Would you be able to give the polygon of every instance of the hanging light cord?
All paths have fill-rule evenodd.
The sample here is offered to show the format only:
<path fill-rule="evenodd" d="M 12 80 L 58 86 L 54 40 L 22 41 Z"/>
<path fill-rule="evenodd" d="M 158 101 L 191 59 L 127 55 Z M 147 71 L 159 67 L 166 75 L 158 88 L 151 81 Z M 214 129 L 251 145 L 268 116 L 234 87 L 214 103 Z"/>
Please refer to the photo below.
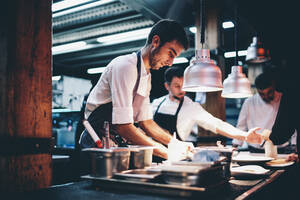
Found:
<path fill-rule="evenodd" d="M 200 41 L 203 49 L 203 47 L 205 38 L 205 24 L 204 15 L 205 17 L 204 8 L 204 0 L 202 0 L 200 1 L 201 7 L 201 37 Z"/>
<path fill-rule="evenodd" d="M 234 37 L 234 46 L 236 54 L 235 60 L 235 64 L 237 67 L 238 63 L 238 52 L 237 43 L 237 39 L 238 29 L 237 31 L 238 23 L 237 9 L 237 5 L 235 5 L 234 13 L 235 17 L 235 22 Z"/>

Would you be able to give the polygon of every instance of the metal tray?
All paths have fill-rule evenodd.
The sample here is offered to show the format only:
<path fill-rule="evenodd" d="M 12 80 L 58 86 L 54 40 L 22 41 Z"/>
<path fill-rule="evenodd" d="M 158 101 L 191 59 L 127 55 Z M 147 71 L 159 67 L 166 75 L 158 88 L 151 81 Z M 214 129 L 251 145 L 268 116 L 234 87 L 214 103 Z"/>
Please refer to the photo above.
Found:
<path fill-rule="evenodd" d="M 109 190 L 122 190 L 125 192 L 130 192 L 128 191 L 139 193 L 143 193 L 163 195 L 169 196 L 184 197 L 199 197 L 202 195 L 206 195 L 212 192 L 217 192 L 224 189 L 228 185 L 228 181 L 223 181 L 218 183 L 214 185 L 210 185 L 209 187 L 202 187 L 188 186 L 168 184 L 158 182 L 156 183 L 149 182 L 145 182 L 130 180 L 125 180 L 112 178 L 98 177 L 94 177 L 89 175 L 81 176 L 82 179 L 92 180 L 93 184 L 96 188 L 98 187 L 102 189 Z"/>
<path fill-rule="evenodd" d="M 121 171 L 123 172 L 116 173 L 114 174 L 114 178 L 119 178 L 129 180 L 131 180 L 145 182 L 153 181 L 156 178 L 161 174 L 159 171 L 150 171 L 146 169 L 132 169 L 134 170 Z"/>

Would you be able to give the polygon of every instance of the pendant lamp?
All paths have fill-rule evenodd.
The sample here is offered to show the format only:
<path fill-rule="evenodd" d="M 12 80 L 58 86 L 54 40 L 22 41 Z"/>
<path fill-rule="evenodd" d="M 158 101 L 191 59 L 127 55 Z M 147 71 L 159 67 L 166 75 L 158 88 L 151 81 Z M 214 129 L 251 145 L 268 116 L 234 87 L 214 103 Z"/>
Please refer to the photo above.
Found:
<path fill-rule="evenodd" d="M 224 80 L 223 84 L 224 88 L 221 94 L 222 97 L 227 98 L 246 98 L 252 96 L 252 93 L 250 87 L 251 86 L 250 82 L 245 75 L 245 74 L 242 73 L 242 66 L 232 66 L 231 72 L 225 80 Z"/>
<path fill-rule="evenodd" d="M 210 49 L 203 48 L 204 40 L 204 31 L 205 33 L 204 26 L 205 28 L 204 19 L 204 11 L 203 0 L 201 0 L 201 39 L 202 49 L 199 49 L 198 46 L 199 40 L 197 40 L 199 31 L 199 26 L 196 26 L 197 30 L 196 34 L 196 43 L 195 58 L 191 61 L 189 66 L 185 69 L 184 76 L 184 81 L 183 85 L 182 90 L 190 92 L 206 92 L 219 91 L 223 89 L 222 82 L 222 74 L 220 68 L 214 64 L 214 61 L 210 59 Z M 200 17 L 199 13 L 195 16 Z M 200 21 L 197 18 L 196 21 Z"/>
<path fill-rule="evenodd" d="M 248 63 L 262 63 L 266 62 L 270 60 L 270 57 L 269 50 L 265 49 L 262 43 L 256 35 L 253 39 L 252 43 L 250 45 L 247 50 L 246 61 Z"/>
<path fill-rule="evenodd" d="M 246 76 L 242 72 L 242 66 L 238 66 L 238 60 L 237 39 L 237 24 L 238 26 L 237 17 L 237 7 L 235 7 L 235 26 L 234 37 L 236 57 L 235 58 L 235 64 L 236 65 L 232 66 L 231 72 L 228 76 L 224 81 L 223 84 L 224 88 L 221 94 L 222 97 L 227 98 L 246 98 L 252 96 L 252 93 L 250 87 L 251 86 L 250 82 Z"/>

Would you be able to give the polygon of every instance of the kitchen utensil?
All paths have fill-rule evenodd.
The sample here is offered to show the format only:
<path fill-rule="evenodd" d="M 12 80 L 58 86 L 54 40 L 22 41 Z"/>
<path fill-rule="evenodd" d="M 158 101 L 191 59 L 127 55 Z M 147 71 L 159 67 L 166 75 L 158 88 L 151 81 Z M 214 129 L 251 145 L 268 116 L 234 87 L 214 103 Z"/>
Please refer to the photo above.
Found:
<path fill-rule="evenodd" d="M 157 148 L 153 146 L 134 145 L 128 145 L 128 147 L 131 153 L 130 158 L 130 164 L 129 168 L 132 169 L 140 169 L 151 166 L 152 163 L 153 149 Z"/>
<path fill-rule="evenodd" d="M 114 177 L 119 178 L 135 181 L 147 182 L 152 181 L 160 175 L 162 173 L 159 171 L 150 171 L 146 169 L 134 169 L 132 170 L 128 170 L 120 172 L 114 174 Z"/>
<path fill-rule="evenodd" d="M 96 144 L 98 148 L 102 148 L 103 146 L 100 139 L 97 134 L 94 130 L 93 128 L 87 120 L 85 120 L 84 119 L 83 124 L 87 131 L 89 133 L 93 140 Z"/>
<path fill-rule="evenodd" d="M 223 170 L 222 166 L 208 167 L 210 166 L 205 165 L 201 166 L 201 165 L 196 166 L 180 165 L 169 165 L 171 166 L 166 166 L 161 168 L 161 176 L 164 181 L 169 184 L 187 186 L 191 186 L 195 185 L 200 186 L 206 186 L 215 184 L 225 180 L 223 176 Z"/>
<path fill-rule="evenodd" d="M 91 175 L 93 176 L 102 177 L 106 177 L 110 178 L 112 177 L 114 173 L 119 172 L 126 170 L 128 170 L 129 166 L 129 164 L 130 152 L 128 148 L 123 148 L 119 147 L 119 148 L 110 149 L 88 148 L 82 150 L 82 151 L 90 154 L 91 160 Z"/>

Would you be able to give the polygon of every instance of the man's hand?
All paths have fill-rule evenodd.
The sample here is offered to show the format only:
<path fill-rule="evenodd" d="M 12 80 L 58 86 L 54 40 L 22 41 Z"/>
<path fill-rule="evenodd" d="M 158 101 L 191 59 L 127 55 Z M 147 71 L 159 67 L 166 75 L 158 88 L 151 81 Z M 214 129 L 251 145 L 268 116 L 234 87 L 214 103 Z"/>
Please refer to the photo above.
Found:
<path fill-rule="evenodd" d="M 291 153 L 291 155 L 290 153 L 286 159 L 286 161 L 292 161 L 299 162 L 299 158 L 297 154 L 293 153 Z"/>
<path fill-rule="evenodd" d="M 270 140 L 269 137 L 271 133 L 271 130 L 265 129 L 264 129 L 261 135 L 262 135 L 263 139 L 267 141 Z"/>
<path fill-rule="evenodd" d="M 193 155 L 192 153 L 194 149 L 194 145 L 190 142 L 186 142 L 180 141 L 176 139 L 172 138 L 169 145 L 168 146 L 168 159 L 170 159 L 172 161 L 177 161 L 185 159 L 190 157 Z"/>
<path fill-rule="evenodd" d="M 248 134 L 246 138 L 245 139 L 246 142 L 256 144 L 261 144 L 263 140 L 263 139 L 262 135 L 256 132 L 256 131 L 260 129 L 261 128 L 255 127 L 257 128 L 253 128 L 248 131 Z"/>

